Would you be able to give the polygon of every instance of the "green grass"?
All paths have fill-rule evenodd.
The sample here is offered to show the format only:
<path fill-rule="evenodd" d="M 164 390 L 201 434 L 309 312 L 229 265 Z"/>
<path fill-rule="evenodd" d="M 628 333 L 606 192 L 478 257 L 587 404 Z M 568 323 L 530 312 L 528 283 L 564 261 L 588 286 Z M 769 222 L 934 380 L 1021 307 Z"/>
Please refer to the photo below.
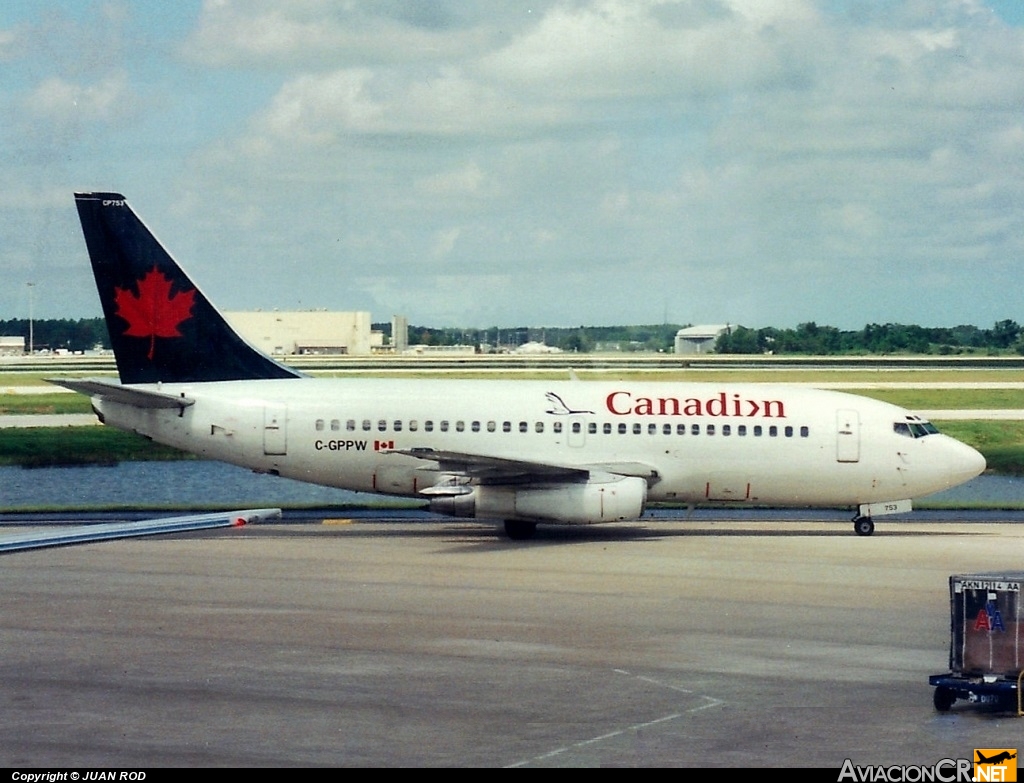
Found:
<path fill-rule="evenodd" d="M 45 427 L 28 429 L 16 428 L 0 429 L 0 465 L 31 467 L 98 464 L 115 464 L 122 461 L 141 461 L 191 459 L 191 455 L 152 442 L 142 436 L 105 427 Z"/>
<path fill-rule="evenodd" d="M 1024 389 L 984 389 L 956 388 L 954 389 L 850 389 L 852 393 L 888 402 L 910 410 L 933 410 L 1024 409 Z"/>
<path fill-rule="evenodd" d="M 89 413 L 91 409 L 90 399 L 83 395 L 62 393 L 57 392 L 49 394 L 0 395 L 0 415 L 59 414 L 68 414 Z"/>

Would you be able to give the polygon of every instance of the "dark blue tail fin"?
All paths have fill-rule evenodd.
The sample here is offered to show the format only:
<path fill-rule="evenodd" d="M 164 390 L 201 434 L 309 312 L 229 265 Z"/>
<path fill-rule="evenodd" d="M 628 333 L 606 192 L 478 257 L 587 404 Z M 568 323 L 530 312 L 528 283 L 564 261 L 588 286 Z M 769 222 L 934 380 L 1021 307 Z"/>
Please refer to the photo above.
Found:
<path fill-rule="evenodd" d="M 76 202 L 122 384 L 192 382 L 301 377 L 301 374 L 271 359 L 245 342 L 229 325 L 130 208 L 123 195 L 112 193 L 75 193 Z"/>

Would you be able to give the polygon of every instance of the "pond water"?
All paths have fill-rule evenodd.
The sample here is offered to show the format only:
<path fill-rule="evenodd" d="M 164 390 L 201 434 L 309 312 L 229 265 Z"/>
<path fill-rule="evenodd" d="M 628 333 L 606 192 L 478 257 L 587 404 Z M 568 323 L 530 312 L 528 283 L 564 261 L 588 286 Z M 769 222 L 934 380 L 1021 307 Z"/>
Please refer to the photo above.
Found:
<path fill-rule="evenodd" d="M 112 467 L 94 466 L 25 469 L 17 467 L 0 467 L 0 510 L 14 510 L 39 506 L 56 507 L 123 505 L 155 506 L 172 504 L 210 506 L 261 507 L 297 504 L 320 504 L 327 505 L 379 501 L 381 497 L 319 486 L 263 474 L 219 462 L 186 460 L 167 462 L 124 462 Z"/>

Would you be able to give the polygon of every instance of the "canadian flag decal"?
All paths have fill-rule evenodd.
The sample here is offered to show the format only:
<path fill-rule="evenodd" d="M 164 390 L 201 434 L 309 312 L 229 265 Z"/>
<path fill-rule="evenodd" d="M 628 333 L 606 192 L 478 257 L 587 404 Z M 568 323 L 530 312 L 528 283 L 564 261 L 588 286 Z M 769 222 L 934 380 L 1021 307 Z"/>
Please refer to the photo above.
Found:
<path fill-rule="evenodd" d="M 374 450 L 379 451 L 394 450 L 394 440 L 387 441 L 375 440 L 374 443 Z"/>

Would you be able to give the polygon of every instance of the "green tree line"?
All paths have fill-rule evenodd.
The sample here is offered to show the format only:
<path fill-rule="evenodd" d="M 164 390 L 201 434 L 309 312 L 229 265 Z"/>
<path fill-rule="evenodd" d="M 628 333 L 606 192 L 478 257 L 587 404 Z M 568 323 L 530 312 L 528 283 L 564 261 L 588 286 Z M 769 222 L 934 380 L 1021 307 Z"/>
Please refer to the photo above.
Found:
<path fill-rule="evenodd" d="M 1014 320 L 1001 320 L 989 330 L 970 325 L 950 327 L 927 327 L 899 324 L 869 324 L 860 330 L 845 331 L 811 322 L 800 324 L 794 329 L 761 328 L 757 330 L 739 326 L 720 336 L 716 343 L 716 352 L 724 354 L 832 355 L 897 354 L 925 354 L 948 355 L 979 353 L 985 354 L 1014 353 L 1024 355 L 1024 331 Z"/>
<path fill-rule="evenodd" d="M 90 350 L 98 346 L 109 349 L 110 345 L 106 326 L 103 318 L 88 318 L 84 319 L 34 319 L 31 324 L 32 338 L 31 342 L 35 350 L 62 350 L 79 351 Z M 24 336 L 27 351 L 30 343 L 30 323 L 28 319 L 0 320 L 0 336 Z"/>
<path fill-rule="evenodd" d="M 1024 329 L 1014 321 L 1008 319 L 997 322 L 989 330 L 971 325 L 948 327 L 927 327 L 899 324 L 869 324 L 859 330 L 844 330 L 810 322 L 788 329 L 769 327 L 755 329 L 733 326 L 716 341 L 715 352 L 722 354 L 841 355 L 928 354 L 938 355 L 1015 353 L 1024 355 Z M 683 325 L 675 324 L 629 326 L 461 329 L 442 329 L 412 325 L 409 330 L 410 344 L 488 346 L 491 350 L 513 348 L 531 340 L 540 341 L 568 352 L 623 351 L 670 352 L 674 350 L 675 334 Z M 390 324 L 375 324 L 374 328 L 390 333 Z"/>

